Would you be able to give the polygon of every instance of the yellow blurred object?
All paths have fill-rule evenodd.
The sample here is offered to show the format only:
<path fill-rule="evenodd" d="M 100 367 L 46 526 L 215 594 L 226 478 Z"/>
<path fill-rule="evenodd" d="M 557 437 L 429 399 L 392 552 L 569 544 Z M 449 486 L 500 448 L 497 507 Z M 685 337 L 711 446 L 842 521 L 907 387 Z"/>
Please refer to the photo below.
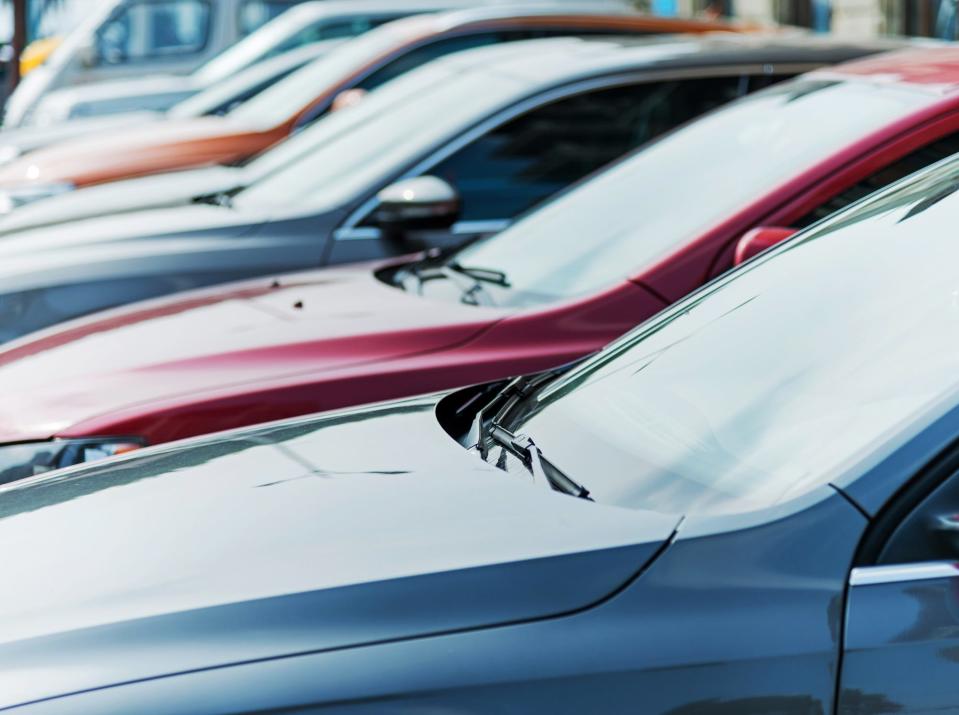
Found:
<path fill-rule="evenodd" d="M 27 46 L 22 54 L 20 62 L 20 68 L 21 76 L 25 76 L 30 72 L 43 64 L 52 53 L 62 42 L 64 38 L 57 36 L 45 38 L 34 41 Z"/>

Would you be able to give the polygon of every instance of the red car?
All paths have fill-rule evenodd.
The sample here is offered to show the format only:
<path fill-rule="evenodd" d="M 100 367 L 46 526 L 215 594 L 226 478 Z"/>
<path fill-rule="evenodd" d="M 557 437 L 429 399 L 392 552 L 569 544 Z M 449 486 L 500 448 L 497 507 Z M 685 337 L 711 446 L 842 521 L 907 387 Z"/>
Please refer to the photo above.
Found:
<path fill-rule="evenodd" d="M 503 232 L 452 254 L 319 271 L 189 293 L 100 314 L 7 345 L 0 356 L 0 481 L 173 439 L 270 420 L 485 381 L 545 369 L 594 351 L 643 320 L 765 246 L 878 188 L 959 150 L 959 49 L 926 49 L 890 54 L 802 76 L 733 103 L 662 138 L 526 216 Z"/>

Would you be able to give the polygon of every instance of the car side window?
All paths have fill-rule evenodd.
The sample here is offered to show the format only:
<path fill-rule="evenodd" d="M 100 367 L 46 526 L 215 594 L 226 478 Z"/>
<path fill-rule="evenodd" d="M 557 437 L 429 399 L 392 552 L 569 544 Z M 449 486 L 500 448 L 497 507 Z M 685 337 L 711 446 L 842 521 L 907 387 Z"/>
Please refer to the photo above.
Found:
<path fill-rule="evenodd" d="M 142 0 L 126 5 L 98 30 L 96 36 L 96 48 L 98 63 L 109 65 L 134 61 L 202 53 L 209 42 L 212 22 L 212 6 L 209 0 Z"/>
<path fill-rule="evenodd" d="M 877 563 L 881 565 L 916 563 L 945 560 L 959 561 L 959 474 L 954 474 L 925 497 L 903 517 L 892 531 L 878 555 Z"/>
<path fill-rule="evenodd" d="M 370 91 L 409 71 L 436 59 L 457 52 L 502 42 L 501 36 L 508 33 L 486 32 L 445 38 L 419 46 L 404 53 L 373 72 L 357 84 L 358 88 Z"/>
<path fill-rule="evenodd" d="M 426 172 L 443 178 L 460 192 L 462 203 L 462 221 L 495 220 L 512 218 L 647 141 L 685 121 L 736 97 L 741 90 L 741 79 L 734 77 L 706 78 L 626 85 L 580 94 L 550 103 L 499 126 L 448 157 Z"/>
<path fill-rule="evenodd" d="M 271 52 L 268 56 L 275 56 L 283 53 L 312 43 L 335 39 L 355 37 L 395 19 L 395 16 L 358 16 L 331 20 L 326 20 L 305 28 L 296 33 Z"/>
<path fill-rule="evenodd" d="M 280 15 L 299 1 L 297 0 L 245 0 L 240 6 L 238 22 L 241 35 L 249 35 L 271 20 Z"/>
<path fill-rule="evenodd" d="M 795 221 L 790 222 L 791 227 L 804 228 L 858 200 L 917 171 L 937 162 L 959 151 L 959 132 L 941 138 L 916 150 L 874 173 L 862 179 Z"/>

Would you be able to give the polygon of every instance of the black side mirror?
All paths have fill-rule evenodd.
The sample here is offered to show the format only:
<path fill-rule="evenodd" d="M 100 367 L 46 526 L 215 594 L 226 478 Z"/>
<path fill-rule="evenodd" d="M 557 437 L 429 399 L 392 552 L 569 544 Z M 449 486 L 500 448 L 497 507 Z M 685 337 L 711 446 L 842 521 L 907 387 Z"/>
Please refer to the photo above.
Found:
<path fill-rule="evenodd" d="M 377 198 L 379 204 L 373 215 L 374 222 L 387 233 L 397 235 L 413 230 L 448 229 L 455 223 L 460 214 L 461 204 L 459 194 L 453 186 L 438 177 L 426 175 L 402 180 L 388 186 L 378 193 Z"/>

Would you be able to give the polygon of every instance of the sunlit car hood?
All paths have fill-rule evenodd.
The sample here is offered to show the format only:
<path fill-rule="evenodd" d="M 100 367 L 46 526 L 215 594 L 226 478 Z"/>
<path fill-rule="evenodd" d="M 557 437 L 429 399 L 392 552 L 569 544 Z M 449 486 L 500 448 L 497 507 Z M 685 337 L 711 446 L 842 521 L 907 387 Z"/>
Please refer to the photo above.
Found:
<path fill-rule="evenodd" d="M 245 661 L 554 616 L 594 605 L 633 579 L 676 530 L 678 517 L 603 506 L 555 493 L 486 465 L 447 436 L 434 418 L 434 397 L 357 410 L 168 447 L 128 460 L 28 482 L 0 494 L 0 567 L 13 587 L 0 590 L 0 707 L 127 681 Z"/>
<path fill-rule="evenodd" d="M 19 156 L 43 147 L 89 135 L 141 126 L 145 123 L 156 122 L 163 119 L 163 115 L 157 112 L 140 111 L 65 121 L 52 126 L 33 126 L 3 131 L 0 135 L 0 159 L 5 165 Z"/>
<path fill-rule="evenodd" d="M 245 184 L 245 173 L 241 168 L 219 167 L 207 168 L 115 182 L 86 188 L 52 197 L 20 208 L 0 219 L 0 237 L 16 232 L 60 225 L 78 220 L 132 213 L 143 210 L 179 206 L 192 203 L 195 198 L 235 189 Z M 140 230 L 149 225 L 140 225 L 135 226 Z"/>
<path fill-rule="evenodd" d="M 356 365 L 439 351 L 471 339 L 508 313 L 504 310 L 467 306 L 451 301 L 429 301 L 380 282 L 368 267 L 362 266 L 285 276 L 282 285 L 263 279 L 159 299 L 66 324 L 11 343 L 0 349 L 0 441 L 7 442 L 62 436 L 89 427 L 88 421 L 102 414 L 120 415 L 127 407 L 188 402 L 253 385 L 264 387 L 272 381 L 320 374 Z"/>
<path fill-rule="evenodd" d="M 35 151 L 0 169 L 0 187 L 67 181 L 80 185 L 89 185 L 124 178 L 129 178 L 194 166 L 229 162 L 248 155 L 251 146 L 261 146 L 260 130 L 220 117 L 211 116 L 175 121 L 167 121 L 117 130 L 111 133 L 109 143 L 105 144 L 102 137 L 95 135 L 78 138 Z"/>

